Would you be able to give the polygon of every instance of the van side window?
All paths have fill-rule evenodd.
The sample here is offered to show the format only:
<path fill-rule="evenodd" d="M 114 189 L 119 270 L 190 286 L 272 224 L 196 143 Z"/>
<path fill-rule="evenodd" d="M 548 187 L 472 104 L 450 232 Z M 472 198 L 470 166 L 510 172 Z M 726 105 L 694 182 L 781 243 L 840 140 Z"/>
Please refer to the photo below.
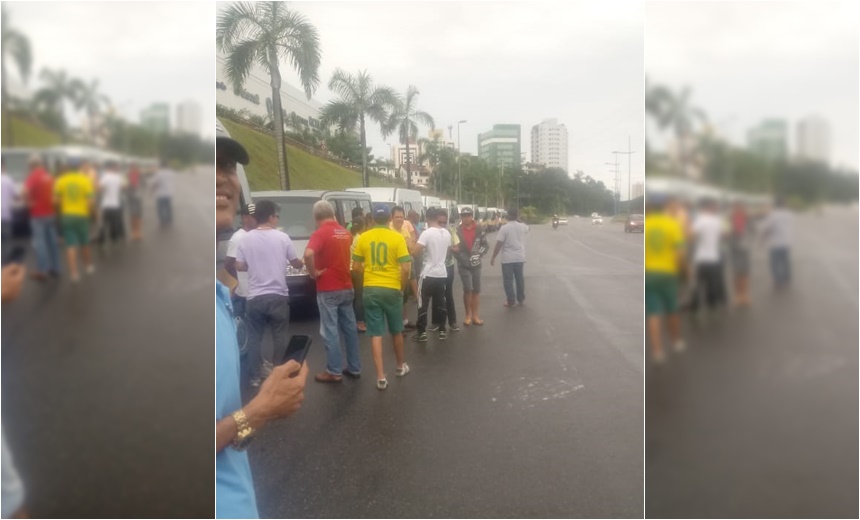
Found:
<path fill-rule="evenodd" d="M 359 201 L 360 205 L 364 210 L 364 213 L 367 214 L 371 212 L 372 210 L 372 206 L 370 201 L 364 200 Z"/>

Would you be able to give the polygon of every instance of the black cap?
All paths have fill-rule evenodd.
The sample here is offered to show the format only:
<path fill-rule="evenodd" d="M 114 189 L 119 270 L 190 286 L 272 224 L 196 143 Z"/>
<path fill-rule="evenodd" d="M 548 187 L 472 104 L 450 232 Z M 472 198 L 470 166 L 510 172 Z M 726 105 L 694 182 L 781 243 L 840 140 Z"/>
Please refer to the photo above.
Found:
<path fill-rule="evenodd" d="M 228 153 L 237 162 L 243 165 L 249 164 L 250 160 L 248 153 L 242 145 L 237 141 L 231 138 L 229 134 L 220 121 L 216 120 L 216 147 L 220 147 Z"/>
<path fill-rule="evenodd" d="M 240 210 L 242 215 L 249 215 L 253 216 L 255 212 L 255 205 L 253 204 L 246 204 L 242 206 L 241 210 Z"/>
<path fill-rule="evenodd" d="M 462 215 L 472 215 L 473 213 L 472 209 L 468 207 L 464 208 L 460 211 L 461 216 Z"/>

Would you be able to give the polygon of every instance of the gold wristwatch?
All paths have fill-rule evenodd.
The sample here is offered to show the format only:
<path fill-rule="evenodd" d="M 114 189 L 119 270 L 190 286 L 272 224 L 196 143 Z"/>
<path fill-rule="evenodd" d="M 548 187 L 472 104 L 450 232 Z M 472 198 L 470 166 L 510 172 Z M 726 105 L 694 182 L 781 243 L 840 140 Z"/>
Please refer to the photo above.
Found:
<path fill-rule="evenodd" d="M 237 450 L 241 451 L 247 449 L 254 437 L 255 431 L 250 425 L 244 412 L 240 409 L 233 413 L 232 416 L 237 426 L 237 434 L 233 441 L 233 447 Z"/>

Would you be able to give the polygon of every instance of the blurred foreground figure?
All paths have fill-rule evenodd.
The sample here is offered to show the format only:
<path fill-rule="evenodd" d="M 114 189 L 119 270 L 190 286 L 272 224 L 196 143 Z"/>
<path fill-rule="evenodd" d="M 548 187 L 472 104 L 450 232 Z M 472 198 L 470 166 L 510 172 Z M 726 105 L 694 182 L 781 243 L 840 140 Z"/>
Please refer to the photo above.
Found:
<path fill-rule="evenodd" d="M 26 518 L 28 514 L 24 511 L 25 489 L 16 469 L 14 461 L 5 441 L 5 436 L 0 432 L 0 444 L 2 444 L 2 452 L 0 456 L 2 460 L 2 481 L 0 485 L 2 489 L 2 518 Z M 20 294 L 26 271 L 21 264 L 11 264 L 2 268 L 2 305 L 4 306 L 16 299 Z"/>
<path fill-rule="evenodd" d="M 99 181 L 99 187 L 101 194 L 102 226 L 101 237 L 111 243 L 125 241 L 125 231 L 122 207 L 122 193 L 125 187 L 125 182 L 118 172 L 118 163 L 111 161 L 106 164 L 106 171 Z"/>
<path fill-rule="evenodd" d="M 0 195 L 2 195 L 2 200 L 0 200 L 0 205 L 2 208 L 2 219 L 0 219 L 2 223 L 2 232 L 0 235 L 0 245 L 2 245 L 2 258 L 6 258 L 6 256 L 12 241 L 13 211 L 13 203 L 16 196 L 16 189 L 14 180 L 5 172 L 5 160 L 2 163 L 2 177 L 0 177 Z"/>
<path fill-rule="evenodd" d="M 262 385 L 256 397 L 242 407 L 240 387 L 240 357 L 229 291 L 221 282 L 216 281 L 216 518 L 259 518 L 249 460 L 245 451 L 259 429 L 271 420 L 288 417 L 298 410 L 304 398 L 303 391 L 308 373 L 307 364 L 301 366 L 294 361 L 275 367 L 272 373 Z M 216 226 L 219 231 L 230 229 L 241 198 L 241 188 L 236 172 L 236 163 L 249 164 L 248 154 L 239 143 L 231 139 L 219 122 L 216 128 Z"/>
<path fill-rule="evenodd" d="M 693 261 L 695 268 L 695 288 L 691 302 L 691 310 L 695 312 L 698 308 L 700 302 L 703 298 L 710 312 L 722 306 L 726 303 L 726 294 L 724 278 L 724 270 L 721 251 L 721 242 L 724 234 L 723 229 L 723 222 L 718 212 L 718 204 L 716 200 L 708 199 L 702 202 L 701 210 L 693 222 L 691 230 L 695 240 L 695 245 Z"/>
<path fill-rule="evenodd" d="M 30 172 L 24 184 L 26 202 L 29 209 L 32 238 L 32 245 L 36 255 L 37 263 L 37 270 L 30 275 L 35 279 L 44 281 L 49 276 L 58 276 L 60 271 L 60 256 L 54 205 L 54 179 L 43 167 L 41 158 L 37 155 L 33 155 L 29 160 Z"/>
<path fill-rule="evenodd" d="M 95 270 L 92 259 L 90 244 L 90 219 L 92 214 L 94 191 L 90 177 L 78 170 L 81 162 L 77 159 L 71 159 L 69 163 L 70 169 L 60 177 L 55 184 L 54 190 L 56 203 L 60 205 L 61 223 L 69 267 L 70 279 L 74 284 L 80 280 L 77 261 L 77 252 L 80 247 L 87 274 L 93 274 Z"/>
<path fill-rule="evenodd" d="M 168 227 L 172 222 L 172 201 L 173 195 L 174 175 L 173 171 L 168 168 L 166 162 L 162 161 L 161 166 L 152 179 L 152 183 L 151 190 L 155 193 L 159 220 L 161 227 Z"/>
<path fill-rule="evenodd" d="M 128 175 L 128 198 L 132 240 L 139 241 L 142 239 L 142 195 L 143 191 L 142 182 L 142 176 L 139 167 L 136 163 L 132 163 Z"/>
<path fill-rule="evenodd" d="M 679 279 L 684 257 L 684 235 L 681 225 L 677 220 L 665 213 L 668 200 L 661 196 L 651 196 L 646 199 L 645 236 L 645 301 L 647 321 L 648 337 L 651 346 L 653 362 L 660 365 L 666 360 L 662 345 L 662 322 L 664 315 L 668 323 L 669 335 L 676 351 L 681 352 L 685 347 L 681 334 L 679 311 Z"/>
<path fill-rule="evenodd" d="M 768 245 L 770 256 L 770 266 L 775 288 L 780 289 L 787 287 L 791 280 L 790 250 L 792 239 L 792 229 L 793 219 L 791 213 L 785 208 L 783 199 L 779 196 L 775 202 L 775 206 L 762 223 L 762 234 Z"/>
<path fill-rule="evenodd" d="M 738 306 L 749 306 L 751 302 L 749 292 L 750 260 L 749 233 L 749 226 L 748 215 L 742 202 L 736 202 L 731 213 L 731 227 L 730 242 L 732 269 L 734 277 L 734 304 Z"/>

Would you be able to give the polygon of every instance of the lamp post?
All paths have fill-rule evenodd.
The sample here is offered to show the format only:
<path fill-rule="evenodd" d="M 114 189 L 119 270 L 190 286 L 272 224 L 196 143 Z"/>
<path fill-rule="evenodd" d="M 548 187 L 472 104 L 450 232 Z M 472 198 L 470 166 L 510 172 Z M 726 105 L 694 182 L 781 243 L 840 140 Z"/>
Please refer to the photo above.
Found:
<path fill-rule="evenodd" d="M 458 202 L 460 202 L 462 191 L 462 185 L 461 162 L 462 154 L 460 146 L 460 124 L 468 122 L 466 120 L 462 120 L 457 122 L 458 138 L 457 146 L 458 154 L 458 179 L 457 192 L 456 197 Z"/>
<path fill-rule="evenodd" d="M 628 214 L 632 213 L 631 212 L 631 193 L 632 195 L 631 186 L 631 168 L 632 156 L 635 152 L 631 148 L 631 141 L 629 136 L 628 139 L 628 152 L 614 151 L 611 153 L 615 154 L 622 154 L 628 155 Z M 617 161 L 617 155 L 616 156 Z"/>

